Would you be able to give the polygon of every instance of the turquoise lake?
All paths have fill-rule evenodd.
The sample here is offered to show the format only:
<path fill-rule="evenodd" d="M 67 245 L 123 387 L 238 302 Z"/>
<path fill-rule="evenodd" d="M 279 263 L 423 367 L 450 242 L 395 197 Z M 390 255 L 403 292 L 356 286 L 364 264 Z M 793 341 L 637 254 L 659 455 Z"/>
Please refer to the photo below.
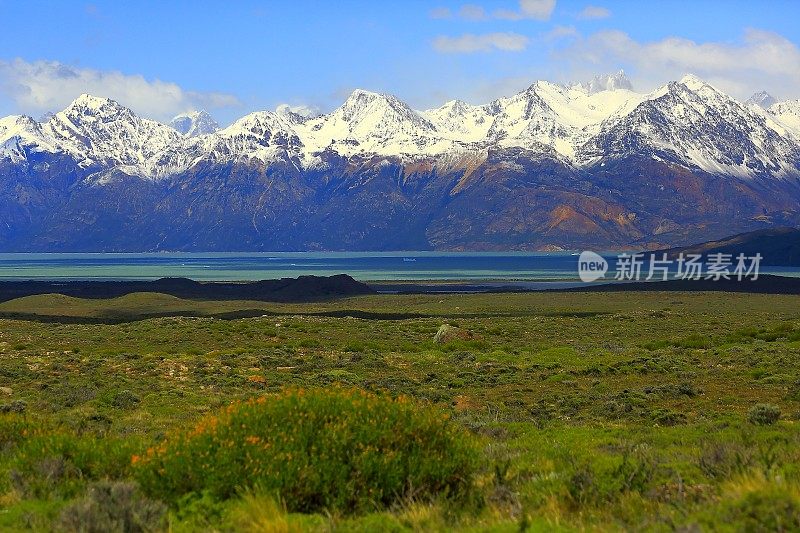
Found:
<path fill-rule="evenodd" d="M 569 253 L 537 253 L 515 252 L 505 253 L 415 252 L 283 252 L 279 253 L 192 253 L 60 254 L 0 254 L 0 279 L 39 279 L 56 280 L 85 279 L 112 280 L 155 279 L 166 277 L 184 277 L 200 281 L 239 281 L 293 277 L 301 275 L 330 275 L 344 273 L 362 281 L 413 281 L 524 282 L 569 283 L 577 281 L 577 256 Z M 761 272 L 800 276 L 800 268 L 762 267 Z M 616 255 L 605 254 L 612 266 Z"/>

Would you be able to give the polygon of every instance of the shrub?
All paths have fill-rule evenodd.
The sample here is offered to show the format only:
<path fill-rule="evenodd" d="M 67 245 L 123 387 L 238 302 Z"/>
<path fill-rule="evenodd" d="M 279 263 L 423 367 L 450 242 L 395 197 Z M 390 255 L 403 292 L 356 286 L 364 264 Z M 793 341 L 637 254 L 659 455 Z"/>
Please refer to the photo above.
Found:
<path fill-rule="evenodd" d="M 130 391 L 128 390 L 117 391 L 113 397 L 111 403 L 113 407 L 120 409 L 131 409 L 136 407 L 140 402 L 140 398 Z"/>
<path fill-rule="evenodd" d="M 795 379 L 788 387 L 787 394 L 786 398 L 790 400 L 800 400 L 800 379 Z"/>
<path fill-rule="evenodd" d="M 642 445 L 624 449 L 621 462 L 614 470 L 612 474 L 612 479 L 619 492 L 628 492 L 635 491 L 644 493 L 655 476 L 657 468 L 657 462 L 650 449 Z"/>
<path fill-rule="evenodd" d="M 732 442 L 714 442 L 706 445 L 701 452 L 698 461 L 698 465 L 704 474 L 710 478 L 715 479 L 727 479 L 735 475 L 739 475 L 743 473 L 754 464 L 753 451 L 738 443 Z"/>
<path fill-rule="evenodd" d="M 27 406 L 26 402 L 22 400 L 15 400 L 7 404 L 0 405 L 0 413 L 22 413 L 26 410 Z"/>
<path fill-rule="evenodd" d="M 778 490 L 750 493 L 731 505 L 728 512 L 728 521 L 741 524 L 741 531 L 795 531 L 800 530 L 800 503 L 796 496 L 790 495 Z"/>
<path fill-rule="evenodd" d="M 771 404 L 757 404 L 751 408 L 748 413 L 748 421 L 753 424 L 758 425 L 770 425 L 775 423 L 779 420 L 781 413 L 780 409 L 776 406 Z"/>
<path fill-rule="evenodd" d="M 58 522 L 58 529 L 62 531 L 86 533 L 104 533 L 108 532 L 135 533 L 156 531 L 163 529 L 167 508 L 163 503 L 147 499 L 140 492 L 136 484 L 129 482 L 119 482 L 103 481 L 90 486 L 85 497 L 69 504 L 62 510 Z"/>
<path fill-rule="evenodd" d="M 50 408 L 55 411 L 77 407 L 89 401 L 93 400 L 96 396 L 96 389 L 90 385 L 77 383 L 62 383 L 50 389 L 49 394 L 51 398 L 51 403 Z"/>
<path fill-rule="evenodd" d="M 577 507 L 593 502 L 599 497 L 599 492 L 595 480 L 595 474 L 590 465 L 586 464 L 576 467 L 569 476 L 566 481 L 566 485 L 570 501 Z"/>
<path fill-rule="evenodd" d="M 651 414 L 653 421 L 660 426 L 674 426 L 686 423 L 687 418 L 685 414 L 668 409 L 656 409 Z"/>
<path fill-rule="evenodd" d="M 759 474 L 750 474 L 736 479 L 724 485 L 720 504 L 709 513 L 709 529 L 717 529 L 720 525 L 720 518 L 735 531 L 761 532 L 780 531 L 800 531 L 800 492 L 796 484 L 787 482 L 779 478 L 772 478 Z"/>
<path fill-rule="evenodd" d="M 87 481 L 109 478 L 116 479 L 127 476 L 130 470 L 130 454 L 137 444 L 129 439 L 98 438 L 91 436 L 79 436 L 64 432 L 35 434 L 21 441 L 9 469 L 11 481 L 17 491 L 24 496 L 45 499 L 56 497 L 69 498 L 74 497 L 82 491 Z"/>
<path fill-rule="evenodd" d="M 0 414 L 0 452 L 7 450 L 13 445 L 32 435 L 37 429 L 41 429 L 42 424 L 34 424 L 29 419 L 17 414 Z"/>
<path fill-rule="evenodd" d="M 401 397 L 393 399 L 359 390 L 334 388 L 326 390 L 289 389 L 281 393 L 233 404 L 216 416 L 207 416 L 191 431 L 175 435 L 140 457 L 132 457 L 137 477 L 145 490 L 155 497 L 173 503 L 186 494 L 207 491 L 219 500 L 229 498 L 242 489 L 257 489 L 263 493 L 277 493 L 289 511 L 305 512 L 332 509 L 347 512 L 390 505 L 405 497 L 424 498 L 436 495 L 463 496 L 470 492 L 478 461 L 478 452 L 469 435 L 439 412 Z"/>

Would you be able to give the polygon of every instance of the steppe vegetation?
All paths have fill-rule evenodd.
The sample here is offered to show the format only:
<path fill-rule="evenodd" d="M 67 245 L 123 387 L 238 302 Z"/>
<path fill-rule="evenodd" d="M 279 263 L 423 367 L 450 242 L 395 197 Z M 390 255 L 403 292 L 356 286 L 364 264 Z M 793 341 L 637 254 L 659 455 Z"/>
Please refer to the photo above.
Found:
<path fill-rule="evenodd" d="M 784 531 L 800 529 L 800 297 L 697 293 L 532 294 L 373 296 L 310 304 L 187 301 L 156 294 L 138 294 L 112 300 L 82 300 L 53 295 L 25 298 L 0 304 L 0 530 L 71 531 L 432 531 L 675 530 Z M 445 323 L 459 333 L 434 343 L 434 336 Z"/>

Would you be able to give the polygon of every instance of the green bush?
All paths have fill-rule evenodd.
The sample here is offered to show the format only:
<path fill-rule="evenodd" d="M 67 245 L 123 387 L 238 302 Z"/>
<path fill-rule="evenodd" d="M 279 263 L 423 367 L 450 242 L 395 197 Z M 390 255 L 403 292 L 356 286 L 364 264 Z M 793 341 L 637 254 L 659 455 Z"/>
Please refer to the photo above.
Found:
<path fill-rule="evenodd" d="M 57 497 L 66 498 L 74 497 L 82 492 L 87 482 L 104 479 L 118 479 L 126 477 L 131 471 L 130 457 L 133 450 L 137 448 L 137 443 L 130 439 L 99 438 L 92 436 L 80 436 L 66 432 L 36 434 L 20 442 L 9 469 L 11 481 L 17 491 L 24 496 L 44 499 Z"/>
<path fill-rule="evenodd" d="M 7 404 L 0 404 L 0 413 L 22 413 L 26 411 L 27 406 L 26 402 L 22 400 L 15 400 Z"/>
<path fill-rule="evenodd" d="M 753 451 L 740 443 L 729 441 L 712 442 L 704 446 L 698 459 L 698 465 L 704 474 L 712 479 L 727 479 L 743 473 L 753 466 L 755 460 Z"/>
<path fill-rule="evenodd" d="M 31 435 L 36 431 L 37 426 L 28 419 L 18 414 L 7 414 L 0 411 L 0 452 L 7 449 Z"/>
<path fill-rule="evenodd" d="M 135 483 L 102 481 L 90 486 L 85 497 L 68 504 L 60 513 L 58 524 L 58 531 L 89 533 L 145 533 L 164 529 L 167 508 L 163 503 L 151 500 L 141 495 Z"/>
<path fill-rule="evenodd" d="M 439 495 L 458 497 L 470 494 L 478 462 L 478 452 L 469 435 L 438 411 L 403 398 L 393 399 L 359 390 L 334 388 L 325 390 L 293 389 L 230 406 L 217 415 L 204 418 L 193 430 L 169 438 L 142 456 L 133 456 L 136 475 L 144 489 L 152 496 L 174 504 L 185 494 L 207 492 L 219 499 L 231 498 L 240 490 L 254 488 L 266 493 L 277 493 L 289 510 L 305 512 L 327 509 L 349 512 L 391 505 L 405 497 L 424 498 Z"/>
<path fill-rule="evenodd" d="M 797 498 L 779 491 L 753 493 L 749 494 L 729 507 L 728 521 L 742 525 L 739 530 L 756 532 L 787 531 L 800 531 L 800 503 Z"/>
<path fill-rule="evenodd" d="M 794 379 L 788 387 L 786 399 L 793 400 L 797 401 L 800 400 L 800 379 Z"/>
<path fill-rule="evenodd" d="M 721 523 L 730 526 L 731 531 L 764 532 L 800 531 L 800 493 L 796 484 L 777 478 L 771 478 L 760 475 L 750 475 L 730 482 L 723 490 L 719 505 L 709 510 L 707 519 L 709 530 L 719 530 Z"/>
<path fill-rule="evenodd" d="M 780 409 L 777 406 L 769 404 L 757 404 L 751 408 L 748 413 L 748 421 L 753 424 L 758 425 L 770 425 L 775 423 L 779 420 L 781 413 Z"/>

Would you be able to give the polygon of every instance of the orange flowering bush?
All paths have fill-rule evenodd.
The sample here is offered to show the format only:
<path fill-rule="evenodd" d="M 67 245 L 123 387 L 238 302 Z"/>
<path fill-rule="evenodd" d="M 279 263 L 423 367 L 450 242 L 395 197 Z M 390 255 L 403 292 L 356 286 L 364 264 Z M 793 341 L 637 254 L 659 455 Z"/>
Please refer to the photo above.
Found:
<path fill-rule="evenodd" d="M 277 494 L 291 511 L 308 512 L 326 509 L 347 512 L 388 506 L 406 496 L 422 498 L 440 495 L 459 497 L 470 492 L 478 463 L 478 451 L 470 435 L 438 411 L 402 397 L 393 399 L 359 390 L 334 388 L 308 390 L 294 389 L 232 405 L 217 415 L 206 417 L 191 431 L 175 435 L 132 460 L 139 483 L 151 496 L 174 503 L 185 494 L 207 492 L 219 499 L 229 498 L 242 489 L 252 488 Z"/>

